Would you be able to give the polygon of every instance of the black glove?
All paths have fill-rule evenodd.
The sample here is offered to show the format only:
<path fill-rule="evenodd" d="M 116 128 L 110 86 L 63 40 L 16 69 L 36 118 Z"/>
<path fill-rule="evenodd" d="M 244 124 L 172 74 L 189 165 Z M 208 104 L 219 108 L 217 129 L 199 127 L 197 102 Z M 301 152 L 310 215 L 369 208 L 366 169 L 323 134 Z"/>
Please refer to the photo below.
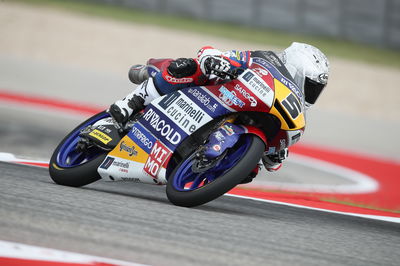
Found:
<path fill-rule="evenodd" d="M 197 64 L 195 60 L 190 58 L 179 58 L 171 62 L 167 69 L 168 73 L 174 77 L 178 78 L 187 77 L 192 75 L 196 73 L 197 69 Z"/>

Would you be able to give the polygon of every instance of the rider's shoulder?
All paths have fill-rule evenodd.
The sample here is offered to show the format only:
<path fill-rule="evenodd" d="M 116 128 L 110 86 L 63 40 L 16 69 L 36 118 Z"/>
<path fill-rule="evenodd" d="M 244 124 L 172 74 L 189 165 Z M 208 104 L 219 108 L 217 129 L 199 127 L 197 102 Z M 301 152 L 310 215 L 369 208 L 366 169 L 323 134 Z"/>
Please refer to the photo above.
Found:
<path fill-rule="evenodd" d="M 294 83 L 295 83 L 292 77 L 284 64 L 277 54 L 273 51 L 269 51 L 258 50 L 254 51 L 251 51 L 251 57 L 254 58 L 260 58 L 266 60 L 273 67 L 277 69 L 280 74 Z"/>

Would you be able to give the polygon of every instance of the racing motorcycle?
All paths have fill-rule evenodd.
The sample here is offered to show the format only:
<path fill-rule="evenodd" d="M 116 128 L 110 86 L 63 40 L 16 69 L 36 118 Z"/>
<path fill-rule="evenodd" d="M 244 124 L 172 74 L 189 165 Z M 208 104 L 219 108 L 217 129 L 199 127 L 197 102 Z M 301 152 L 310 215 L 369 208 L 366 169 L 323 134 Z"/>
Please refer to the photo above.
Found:
<path fill-rule="evenodd" d="M 253 62 L 249 68 L 240 71 L 224 73 L 232 78 L 228 81 L 215 85 L 184 88 L 156 99 L 143 110 L 131 118 L 123 128 L 105 111 L 95 115 L 79 125 L 61 141 L 51 157 L 49 168 L 50 176 L 57 184 L 75 187 L 83 186 L 101 179 L 105 181 L 129 181 L 160 185 L 166 185 L 166 193 L 169 201 L 178 206 L 192 207 L 206 203 L 219 197 L 244 181 L 258 163 L 263 155 L 272 151 L 267 149 L 269 141 L 279 129 L 297 131 L 305 126 L 304 107 L 304 100 L 298 87 L 290 77 L 282 74 L 283 70 L 272 63 L 265 52 L 256 52 L 252 54 Z M 167 60 L 159 60 L 151 59 L 149 63 L 148 71 L 151 76 L 166 67 Z"/>

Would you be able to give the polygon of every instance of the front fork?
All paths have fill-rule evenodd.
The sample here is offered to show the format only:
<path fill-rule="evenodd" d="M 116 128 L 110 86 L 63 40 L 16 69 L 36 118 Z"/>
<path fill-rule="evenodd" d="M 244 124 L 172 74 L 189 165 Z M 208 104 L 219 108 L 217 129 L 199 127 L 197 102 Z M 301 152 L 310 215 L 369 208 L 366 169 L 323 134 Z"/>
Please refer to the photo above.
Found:
<path fill-rule="evenodd" d="M 204 146 L 203 154 L 206 159 L 211 160 L 216 158 L 220 156 L 229 148 L 233 147 L 236 143 L 242 134 L 246 133 L 246 128 L 242 126 L 237 125 L 227 122 L 220 126 L 217 130 L 210 134 L 208 140 Z"/>
<path fill-rule="evenodd" d="M 217 130 L 210 134 L 208 140 L 201 150 L 197 155 L 197 163 L 193 165 L 192 170 L 195 172 L 199 171 L 203 171 L 215 166 L 219 161 L 220 159 L 224 158 L 224 154 L 227 150 L 235 145 L 242 134 L 252 134 L 256 135 L 264 141 L 266 148 L 267 146 L 267 139 L 263 131 L 255 127 L 251 126 L 236 125 L 229 122 L 225 122 L 222 126 L 220 126 Z M 258 172 L 258 164 L 253 171 L 251 171 L 255 173 L 251 180 Z"/>

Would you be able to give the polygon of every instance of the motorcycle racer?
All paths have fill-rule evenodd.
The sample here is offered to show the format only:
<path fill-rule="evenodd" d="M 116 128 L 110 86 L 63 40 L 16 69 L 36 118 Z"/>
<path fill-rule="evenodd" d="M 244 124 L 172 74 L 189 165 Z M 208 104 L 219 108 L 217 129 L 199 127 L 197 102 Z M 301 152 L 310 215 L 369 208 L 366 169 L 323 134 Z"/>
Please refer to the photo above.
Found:
<path fill-rule="evenodd" d="M 271 51 L 239 51 L 233 50 L 224 52 L 209 46 L 201 48 L 196 58 L 181 58 L 165 61 L 166 66 L 154 75 L 150 76 L 146 65 L 134 65 L 129 72 L 129 78 L 133 83 L 138 84 L 137 88 L 123 99 L 112 104 L 108 110 L 112 117 L 119 123 L 125 123 L 130 116 L 140 111 L 153 100 L 161 96 L 186 87 L 210 85 L 222 83 L 232 78 L 229 74 L 244 70 L 252 64 L 252 59 L 260 54 L 278 68 L 283 75 L 296 83 L 304 95 L 304 109 L 306 110 L 313 105 L 327 84 L 329 73 L 329 62 L 325 55 L 316 47 L 306 44 L 294 42 L 287 48 L 278 54 Z M 262 159 L 263 164 L 268 171 L 277 171 L 281 166 L 283 161 L 288 155 L 288 146 L 292 145 L 299 140 L 304 131 L 304 127 L 296 132 L 287 132 L 280 130 L 270 142 L 266 152 Z M 251 182 L 258 172 L 258 166 L 252 172 L 242 183 Z"/>

